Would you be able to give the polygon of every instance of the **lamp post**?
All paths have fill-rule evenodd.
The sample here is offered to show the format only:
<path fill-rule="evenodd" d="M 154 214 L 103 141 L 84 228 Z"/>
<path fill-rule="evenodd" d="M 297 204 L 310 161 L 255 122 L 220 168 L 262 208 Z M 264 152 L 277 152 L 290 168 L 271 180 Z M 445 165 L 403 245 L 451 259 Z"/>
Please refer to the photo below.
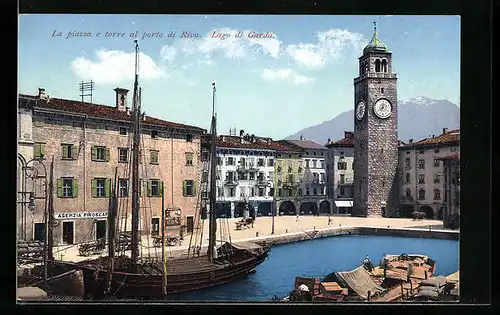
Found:
<path fill-rule="evenodd" d="M 46 284 L 48 270 L 47 266 L 48 256 L 48 247 L 47 249 L 49 233 L 48 218 L 47 193 L 47 173 L 46 168 L 43 162 L 43 155 L 39 155 L 41 156 L 35 157 L 27 162 L 25 168 L 25 175 L 31 179 L 33 183 L 32 187 L 33 191 L 29 192 L 28 210 L 29 209 L 33 215 L 36 210 L 35 200 L 38 199 L 44 200 L 44 224 L 45 228 L 44 243 L 44 280 Z M 44 186 L 43 189 L 44 195 L 38 198 L 35 193 L 35 183 L 37 179 L 43 179 Z M 34 165 L 41 165 L 44 173 L 40 175 L 38 170 Z M 26 218 L 25 217 L 21 219 L 25 220 L 23 221 L 25 226 L 26 224 Z M 24 227 L 24 229 L 26 234 L 26 226 Z M 23 216 L 26 216 L 25 212 Z"/>

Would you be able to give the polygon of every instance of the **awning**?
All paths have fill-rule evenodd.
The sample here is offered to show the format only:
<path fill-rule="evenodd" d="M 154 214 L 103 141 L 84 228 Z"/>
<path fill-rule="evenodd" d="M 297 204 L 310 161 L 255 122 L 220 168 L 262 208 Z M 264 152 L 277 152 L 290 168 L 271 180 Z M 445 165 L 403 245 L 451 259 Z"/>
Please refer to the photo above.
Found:
<path fill-rule="evenodd" d="M 336 208 L 337 207 L 353 207 L 353 201 L 335 201 Z"/>

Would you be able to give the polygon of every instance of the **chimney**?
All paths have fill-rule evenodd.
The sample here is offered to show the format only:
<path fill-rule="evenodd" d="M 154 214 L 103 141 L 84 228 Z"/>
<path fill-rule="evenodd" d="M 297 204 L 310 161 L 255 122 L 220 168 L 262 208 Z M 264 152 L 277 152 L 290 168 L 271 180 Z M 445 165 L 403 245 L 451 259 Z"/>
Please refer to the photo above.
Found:
<path fill-rule="evenodd" d="M 117 110 L 118 109 L 120 111 L 124 111 L 126 112 L 128 107 L 127 104 L 127 94 L 129 90 L 121 88 L 115 88 L 114 90 L 116 93 L 116 100 L 115 105 Z"/>
<path fill-rule="evenodd" d="M 444 135 L 447 131 L 448 133 L 448 128 L 444 128 L 443 127 L 442 132 Z"/>
<path fill-rule="evenodd" d="M 44 88 L 38 88 L 38 93 L 39 99 L 46 99 L 45 90 Z"/>
<path fill-rule="evenodd" d="M 302 133 L 300 136 L 300 140 L 305 140 L 306 139 L 304 135 Z"/>
<path fill-rule="evenodd" d="M 344 134 L 345 134 L 345 138 L 349 138 L 350 139 L 354 137 L 354 132 L 352 131 L 345 131 Z"/>
<path fill-rule="evenodd" d="M 244 129 L 240 130 L 239 134 L 241 138 L 242 137 L 244 136 L 244 130 L 242 130 Z"/>
<path fill-rule="evenodd" d="M 409 139 L 409 142 L 410 144 L 413 143 L 413 139 Z"/>
<path fill-rule="evenodd" d="M 433 133 L 432 138 L 435 138 L 435 135 Z"/>
<path fill-rule="evenodd" d="M 142 116 L 143 121 L 147 121 L 146 120 L 147 117 L 145 111 L 144 113 L 143 111 Z"/>
<path fill-rule="evenodd" d="M 126 112 L 129 116 L 131 114 L 130 109 L 130 107 L 126 106 L 125 109 Z"/>
<path fill-rule="evenodd" d="M 327 143 L 327 145 L 330 145 L 332 143 L 331 138 L 328 138 Z"/>
<path fill-rule="evenodd" d="M 225 139 L 224 135 L 220 135 L 220 141 L 224 142 L 225 140 Z"/>

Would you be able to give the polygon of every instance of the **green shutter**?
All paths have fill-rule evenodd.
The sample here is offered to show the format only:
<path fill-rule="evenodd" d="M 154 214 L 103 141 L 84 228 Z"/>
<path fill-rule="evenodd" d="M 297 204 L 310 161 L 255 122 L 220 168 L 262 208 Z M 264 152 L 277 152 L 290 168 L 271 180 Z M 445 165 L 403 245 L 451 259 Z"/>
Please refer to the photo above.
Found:
<path fill-rule="evenodd" d="M 105 180 L 104 187 L 105 193 L 105 197 L 109 197 L 110 195 L 111 184 L 111 180 L 110 178 L 106 178 Z"/>
<path fill-rule="evenodd" d="M 73 159 L 76 159 L 77 154 L 76 154 L 78 147 L 76 145 L 72 145 L 72 150 L 73 148 L 72 152 L 72 156 L 69 158 Z"/>
<path fill-rule="evenodd" d="M 91 191 L 92 197 L 97 197 L 97 179 L 95 178 L 93 178 L 91 182 Z"/>
<path fill-rule="evenodd" d="M 78 195 L 78 181 L 77 179 L 73 179 L 72 184 L 72 195 L 73 197 L 77 197 Z"/>
<path fill-rule="evenodd" d="M 34 146 L 34 157 L 39 157 L 41 152 L 41 144 L 39 143 L 35 143 Z"/>
<path fill-rule="evenodd" d="M 91 160 L 94 161 L 96 160 L 97 150 L 98 149 L 94 146 L 92 146 L 91 151 Z"/>
<path fill-rule="evenodd" d="M 185 179 L 183 182 L 183 196 L 186 196 L 187 186 L 187 182 Z"/>
<path fill-rule="evenodd" d="M 62 147 L 62 155 L 63 159 L 65 159 L 69 158 L 68 153 L 68 146 L 63 144 Z"/>
<path fill-rule="evenodd" d="M 163 196 L 163 181 L 159 181 L 159 188 L 160 196 Z"/>
<path fill-rule="evenodd" d="M 193 195 L 196 196 L 196 182 L 194 181 L 192 181 L 193 191 Z"/>
<path fill-rule="evenodd" d="M 57 181 L 57 197 L 63 197 L 63 192 L 62 188 L 63 184 L 63 180 L 62 178 L 58 178 Z"/>
<path fill-rule="evenodd" d="M 152 184 L 150 179 L 147 183 L 147 194 L 148 196 L 152 196 Z"/>
<path fill-rule="evenodd" d="M 42 156 L 46 155 L 45 154 L 45 144 L 43 143 L 41 144 L 40 145 L 41 150 L 40 148 L 41 157 Z"/>
<path fill-rule="evenodd" d="M 109 161 L 110 159 L 110 150 L 109 148 L 105 148 L 105 161 Z"/>

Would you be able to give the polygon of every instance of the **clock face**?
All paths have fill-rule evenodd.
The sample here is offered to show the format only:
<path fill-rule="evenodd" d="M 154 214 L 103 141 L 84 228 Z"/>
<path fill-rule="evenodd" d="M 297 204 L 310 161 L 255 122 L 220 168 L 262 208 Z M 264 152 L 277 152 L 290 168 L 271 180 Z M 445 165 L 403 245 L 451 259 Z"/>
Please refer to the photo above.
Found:
<path fill-rule="evenodd" d="M 365 107 L 366 107 L 364 102 L 362 101 L 360 101 L 357 106 L 356 111 L 356 117 L 359 121 L 360 120 L 364 117 L 365 111 Z"/>
<path fill-rule="evenodd" d="M 384 119 L 390 117 L 390 116 L 392 112 L 392 106 L 390 102 L 385 99 L 380 99 L 375 103 L 374 108 L 374 113 L 380 118 Z"/>

